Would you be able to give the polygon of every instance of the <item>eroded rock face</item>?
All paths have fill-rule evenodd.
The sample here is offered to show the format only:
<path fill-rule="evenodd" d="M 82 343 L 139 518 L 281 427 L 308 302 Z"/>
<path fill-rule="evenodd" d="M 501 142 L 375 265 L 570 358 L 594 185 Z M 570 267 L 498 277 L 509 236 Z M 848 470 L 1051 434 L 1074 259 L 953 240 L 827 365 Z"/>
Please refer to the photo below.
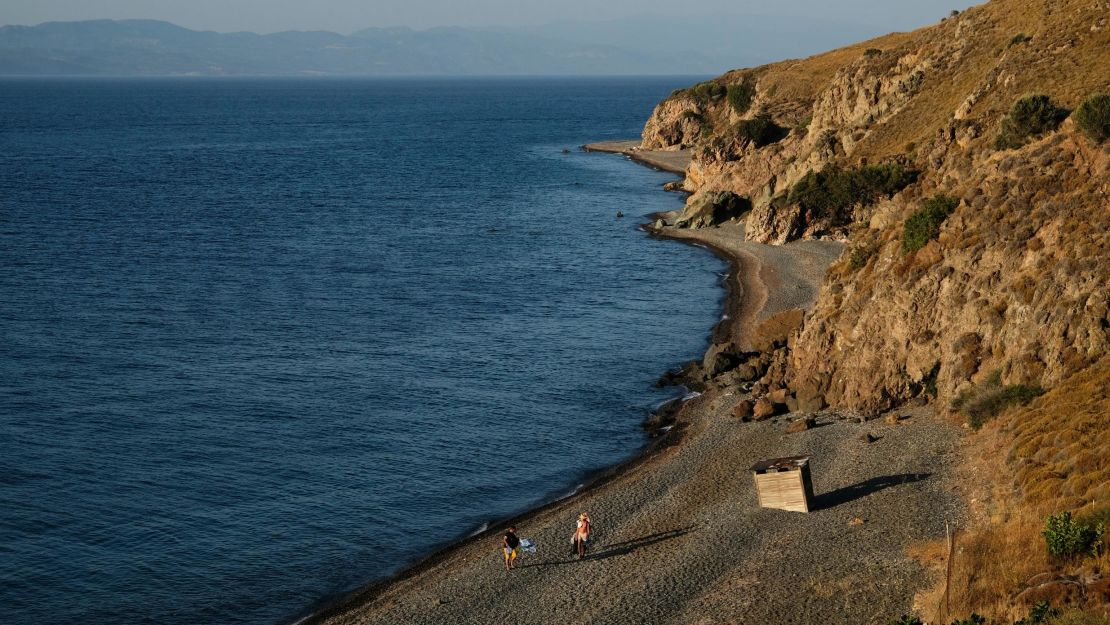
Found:
<path fill-rule="evenodd" d="M 676 150 L 685 148 L 694 144 L 700 135 L 702 126 L 701 109 L 697 101 L 690 97 L 679 96 L 666 99 L 657 106 L 642 133 L 642 148 L 654 150 Z"/>
<path fill-rule="evenodd" d="M 863 267 L 853 272 L 844 258 L 831 270 L 815 307 L 793 343 L 787 377 L 802 402 L 822 397 L 831 404 L 877 414 L 921 393 L 928 377 L 935 374 L 939 398 L 943 401 L 992 371 L 1000 370 L 1003 382 L 1050 386 L 1110 351 L 1110 290 L 1110 167 L 1110 155 L 1066 130 L 1016 152 L 983 154 L 961 172 L 962 182 L 949 181 L 942 189 L 961 198 L 960 206 L 942 225 L 939 239 L 913 254 L 902 253 L 897 226 L 867 233 L 883 243 Z M 887 207 L 906 216 L 920 204 L 917 197 Z M 963 155 L 953 154 L 947 164 L 958 167 Z"/>

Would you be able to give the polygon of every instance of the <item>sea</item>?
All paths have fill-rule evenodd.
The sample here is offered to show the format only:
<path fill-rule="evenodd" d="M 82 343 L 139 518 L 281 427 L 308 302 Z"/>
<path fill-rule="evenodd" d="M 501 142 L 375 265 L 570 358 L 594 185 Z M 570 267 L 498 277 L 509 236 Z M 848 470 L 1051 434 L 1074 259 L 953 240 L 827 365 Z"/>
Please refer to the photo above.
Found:
<path fill-rule="evenodd" d="M 277 78 L 1 79 L 0 95 L 0 622 L 39 625 L 271 625 L 294 622 L 331 598 L 394 573 L 443 546 L 539 504 L 570 495 L 596 471 L 636 456 L 649 441 L 640 425 L 655 407 L 683 390 L 652 387 L 661 373 L 701 354 L 722 309 L 724 263 L 705 249 L 650 238 L 638 227 L 653 212 L 680 208 L 684 198 L 660 189 L 675 177 L 612 155 L 580 151 L 590 141 L 636 137 L 657 101 L 700 77 L 398 79 Z"/>

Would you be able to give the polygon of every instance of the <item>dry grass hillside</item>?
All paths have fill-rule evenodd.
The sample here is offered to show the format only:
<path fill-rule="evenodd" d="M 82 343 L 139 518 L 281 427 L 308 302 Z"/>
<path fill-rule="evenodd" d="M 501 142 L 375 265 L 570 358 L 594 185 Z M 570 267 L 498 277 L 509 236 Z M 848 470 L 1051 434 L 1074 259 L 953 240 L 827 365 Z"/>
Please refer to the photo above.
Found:
<path fill-rule="evenodd" d="M 980 527 L 964 537 L 949 600 L 953 617 L 975 611 L 1015 619 L 1041 599 L 1095 613 L 1110 601 L 1108 557 L 1049 556 L 1043 532 L 1048 515 L 1069 512 L 1082 524 L 1110 517 L 1110 413 L 1105 388 L 1110 382 L 1110 125 L 1110 0 L 994 0 L 915 32 L 898 33 L 802 60 L 738 70 L 678 92 L 661 102 L 644 128 L 643 145 L 654 149 L 691 148 L 694 158 L 687 172 L 688 212 L 711 216 L 717 198 L 740 196 L 750 201 L 744 237 L 773 245 L 799 238 L 833 238 L 847 242 L 847 250 L 826 276 L 818 300 L 793 331 L 786 345 L 758 355 L 724 343 L 713 347 L 738 368 L 720 373 L 800 411 L 831 405 L 873 414 L 927 401 L 976 430 L 969 449 L 992 462 L 972 462 L 971 481 L 987 489 Z M 679 219 L 665 229 L 710 222 Z"/>
<path fill-rule="evenodd" d="M 978 509 L 979 524 L 957 537 L 949 601 L 943 601 L 943 582 L 921 599 L 925 613 L 935 615 L 946 610 L 952 616 L 975 612 L 999 619 L 1016 619 L 1026 615 L 1041 600 L 1064 611 L 1081 609 L 1084 619 L 1076 622 L 1103 623 L 1110 621 L 1110 554 L 1107 534 L 1098 543 L 1101 551 L 1062 557 L 1050 555 L 1044 533 L 1047 516 L 1069 510 L 1079 522 L 1092 525 L 1110 520 L 1110 372 L 1110 357 L 1105 357 L 1026 406 L 1009 411 L 972 436 L 966 461 L 976 482 L 972 494 Z M 921 547 L 920 554 L 938 564 L 944 564 L 944 546 L 939 544 Z"/>

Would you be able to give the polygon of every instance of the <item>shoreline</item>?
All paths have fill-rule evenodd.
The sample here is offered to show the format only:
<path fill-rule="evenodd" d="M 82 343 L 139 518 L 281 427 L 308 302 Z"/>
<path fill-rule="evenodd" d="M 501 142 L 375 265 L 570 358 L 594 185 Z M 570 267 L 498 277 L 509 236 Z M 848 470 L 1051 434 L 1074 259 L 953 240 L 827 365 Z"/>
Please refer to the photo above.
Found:
<path fill-rule="evenodd" d="M 597 142 L 585 144 L 581 146 L 582 151 L 621 154 L 632 160 L 659 170 L 678 174 L 684 176 L 691 159 L 690 149 L 676 150 L 644 150 L 640 148 L 640 139 Z"/>
<path fill-rule="evenodd" d="M 320 625 L 339 615 L 369 603 L 391 586 L 412 578 L 444 562 L 469 545 L 499 537 L 504 527 L 515 524 L 524 525 L 528 520 L 567 502 L 588 494 L 648 463 L 667 449 L 681 444 L 688 424 L 682 420 L 682 413 L 689 401 L 683 394 L 668 402 L 679 401 L 674 424 L 658 434 L 647 433 L 651 438 L 633 457 L 587 475 L 581 486 L 570 494 L 528 509 L 514 516 L 489 522 L 486 528 L 453 541 L 449 540 L 409 565 L 390 575 L 340 595 L 321 599 L 316 605 L 308 607 L 309 613 L 282 621 L 281 625 Z M 743 332 L 742 316 L 744 293 L 757 290 L 753 283 L 758 279 L 751 270 L 750 263 L 758 262 L 752 257 L 745 258 L 711 242 L 697 241 L 659 233 L 649 229 L 651 222 L 662 212 L 645 215 L 649 219 L 639 227 L 651 239 L 671 241 L 702 247 L 728 264 L 728 273 L 721 283 L 725 293 L 722 313 L 708 335 L 706 349 L 724 337 L 735 336 Z M 685 169 L 675 169 L 673 164 L 656 164 L 643 156 L 617 149 L 617 145 L 626 142 L 604 142 L 583 145 L 582 150 L 625 155 L 637 164 L 684 175 Z"/>
<path fill-rule="evenodd" d="M 393 575 L 332 599 L 297 623 L 328 624 L 483 622 L 519 625 L 573 622 L 695 622 L 703 615 L 722 611 L 746 617 L 729 622 L 806 622 L 851 616 L 860 623 L 881 623 L 909 610 L 913 592 L 926 582 L 923 568 L 904 554 L 908 541 L 943 536 L 944 526 L 914 509 L 961 511 L 958 497 L 943 487 L 950 468 L 938 450 L 954 448 L 959 432 L 919 411 L 902 425 L 874 424 L 833 410 L 817 414 L 818 427 L 799 434 L 784 434 L 790 415 L 750 424 L 728 416 L 744 394 L 735 389 L 713 389 L 680 404 L 671 428 L 631 459 L 599 471 L 571 495 L 489 524 L 485 530 L 447 545 Z M 707 349 L 724 340 L 747 344 L 758 321 L 783 310 L 813 303 L 826 266 L 843 248 L 827 242 L 808 242 L 777 248 L 744 242 L 742 224 L 696 231 L 645 227 L 648 236 L 702 246 L 729 262 L 723 316 L 714 326 Z M 815 453 L 817 508 L 809 515 L 758 509 L 745 468 L 760 458 Z M 580 510 L 590 510 L 599 539 L 586 560 L 561 559 L 566 522 Z M 516 525 L 542 548 L 510 574 L 501 570 L 496 544 L 507 525 Z M 858 459 L 861 435 L 877 441 L 886 451 Z M 802 581 L 827 600 L 793 602 Z M 759 590 L 760 599 L 754 602 L 740 589 Z M 868 517 L 857 529 L 847 520 Z M 529 596 L 525 607 L 513 596 Z M 860 583 L 839 589 L 851 579 Z"/>

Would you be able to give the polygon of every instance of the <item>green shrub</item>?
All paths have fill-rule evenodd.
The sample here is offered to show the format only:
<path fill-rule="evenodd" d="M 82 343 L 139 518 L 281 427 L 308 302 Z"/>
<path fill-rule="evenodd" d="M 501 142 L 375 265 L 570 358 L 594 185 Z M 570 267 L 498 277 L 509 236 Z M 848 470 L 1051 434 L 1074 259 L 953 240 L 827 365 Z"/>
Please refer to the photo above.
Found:
<path fill-rule="evenodd" d="M 745 80 L 741 83 L 728 86 L 727 91 L 727 98 L 730 105 L 737 113 L 741 114 L 745 113 L 749 109 L 756 94 L 755 86 L 749 80 Z"/>
<path fill-rule="evenodd" d="M 1077 126 L 1092 140 L 1098 144 L 1110 139 L 1110 95 L 1102 94 L 1095 94 L 1084 100 L 1074 113 L 1074 119 Z"/>
<path fill-rule="evenodd" d="M 908 169 L 896 163 L 887 163 L 883 164 L 863 166 L 856 171 L 857 184 L 865 196 L 864 203 L 872 203 L 882 197 L 890 197 L 914 182 L 919 174 L 914 170 Z"/>
<path fill-rule="evenodd" d="M 739 123 L 737 128 L 739 136 L 753 144 L 758 148 L 781 140 L 785 135 L 784 129 L 776 124 L 768 113 L 762 113 L 751 119 L 743 120 Z"/>
<path fill-rule="evenodd" d="M 816 217 L 835 215 L 843 209 L 855 204 L 856 195 L 851 183 L 851 176 L 836 165 L 831 165 L 818 172 L 809 172 L 791 188 L 788 198 L 789 203 L 798 205 L 804 210 Z"/>
<path fill-rule="evenodd" d="M 959 202 L 955 198 L 939 194 L 928 200 L 923 204 L 922 208 L 909 217 L 904 224 L 902 243 L 903 254 L 917 251 L 923 247 L 931 240 L 939 236 L 940 226 L 950 213 L 954 211 Z"/>
<path fill-rule="evenodd" d="M 693 110 L 686 110 L 682 112 L 681 117 L 683 119 L 691 119 L 699 122 L 703 122 L 703 117 L 701 113 Z"/>
<path fill-rule="evenodd" d="M 1056 106 L 1047 95 L 1034 94 L 1021 97 L 1013 104 L 1009 113 L 1002 121 L 1002 129 L 995 142 L 996 149 L 1012 149 L 1022 146 L 1031 137 L 1055 130 L 1068 114 L 1067 110 Z"/>
<path fill-rule="evenodd" d="M 924 623 L 918 618 L 914 616 L 903 615 L 902 617 L 896 620 L 889 621 L 889 625 L 924 625 Z"/>
<path fill-rule="evenodd" d="M 1043 533 L 1048 551 L 1053 557 L 1066 558 L 1083 555 L 1096 555 L 1101 542 L 1101 538 L 1104 531 L 1103 523 L 1090 524 L 1073 520 L 1071 512 L 1065 511 L 1056 515 L 1050 515 L 1047 519 Z"/>
<path fill-rule="evenodd" d="M 1032 40 L 1032 37 L 1028 36 L 1024 33 L 1019 33 L 1010 39 L 1007 47 L 1011 47 L 1025 43 Z"/>
<path fill-rule="evenodd" d="M 882 50 L 877 48 L 868 48 L 863 53 L 865 57 L 873 57 L 878 56 L 882 54 Z"/>
<path fill-rule="evenodd" d="M 973 612 L 970 616 L 964 619 L 960 619 L 953 621 L 951 625 L 986 625 L 988 622 L 986 618 Z"/>
<path fill-rule="evenodd" d="M 988 421 L 1010 407 L 1016 405 L 1024 405 L 1043 394 L 1044 390 L 1037 386 L 1020 384 L 1003 386 L 1001 382 L 1001 372 L 997 369 L 980 384 L 959 394 L 952 403 L 952 408 L 965 414 L 969 425 L 977 430 Z"/>
<path fill-rule="evenodd" d="M 857 205 L 867 206 L 884 197 L 889 197 L 915 181 L 919 173 L 895 163 L 869 165 L 847 171 L 835 165 L 828 166 L 820 172 L 810 172 L 795 184 L 788 196 L 789 203 L 797 204 L 815 217 L 829 216 L 835 219 L 844 217 L 847 209 Z"/>
<path fill-rule="evenodd" d="M 713 81 L 705 81 L 696 85 L 690 89 L 690 95 L 696 100 L 700 102 L 710 102 L 718 100 L 725 95 L 726 91 L 724 86 Z"/>
<path fill-rule="evenodd" d="M 1054 608 L 1046 601 L 1037 601 L 1026 617 L 1018 621 L 1013 625 L 1042 625 L 1053 620 L 1060 615 L 1060 610 Z"/>

